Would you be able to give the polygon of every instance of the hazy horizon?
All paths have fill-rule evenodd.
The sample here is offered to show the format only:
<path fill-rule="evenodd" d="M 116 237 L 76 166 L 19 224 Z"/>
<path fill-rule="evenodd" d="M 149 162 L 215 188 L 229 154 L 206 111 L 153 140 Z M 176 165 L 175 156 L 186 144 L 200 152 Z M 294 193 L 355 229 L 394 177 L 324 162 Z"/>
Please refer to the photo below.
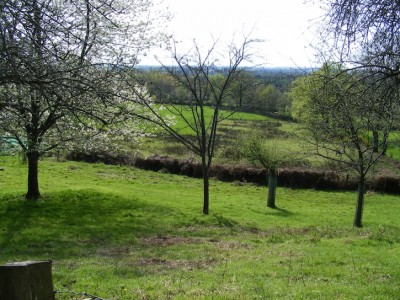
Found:
<path fill-rule="evenodd" d="M 194 39 L 202 46 L 206 47 L 211 45 L 213 39 L 227 41 L 231 39 L 235 33 L 251 34 L 252 38 L 260 39 L 265 42 L 259 44 L 255 50 L 261 58 L 257 58 L 257 64 L 266 67 L 311 67 L 316 64 L 314 59 L 315 53 L 311 46 L 316 42 L 316 37 L 313 33 L 312 25 L 322 16 L 323 12 L 318 5 L 304 4 L 302 0 L 283 0 L 271 2 L 263 0 L 247 0 L 245 7 L 242 0 L 220 0 L 216 1 L 210 0 L 197 1 L 179 0 L 164 0 L 164 5 L 160 9 L 167 7 L 174 17 L 167 27 L 168 32 L 174 35 L 175 39 L 179 41 L 179 50 L 186 52 L 192 45 Z M 141 59 L 140 65 L 158 65 L 154 58 L 155 54 L 164 62 L 169 59 L 166 52 L 156 49 Z"/>

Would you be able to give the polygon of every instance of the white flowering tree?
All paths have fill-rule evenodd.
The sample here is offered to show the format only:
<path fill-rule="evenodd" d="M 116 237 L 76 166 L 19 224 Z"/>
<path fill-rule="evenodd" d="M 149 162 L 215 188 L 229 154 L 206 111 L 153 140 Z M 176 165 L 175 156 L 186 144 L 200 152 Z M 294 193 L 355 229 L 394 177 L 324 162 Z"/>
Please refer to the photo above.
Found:
<path fill-rule="evenodd" d="M 157 20 L 163 22 L 163 16 L 153 16 L 153 2 L 140 0 L 73 0 L 69 1 L 49 0 L 9 0 L 0 2 L 0 127 L 6 136 L 15 139 L 25 152 L 28 160 L 28 184 L 27 199 L 37 200 L 40 196 L 38 180 L 38 160 L 43 153 L 65 144 L 82 135 L 82 130 L 110 129 L 113 121 L 123 121 L 122 112 L 128 108 L 117 101 L 121 88 L 119 73 L 122 67 L 131 67 L 138 63 L 139 55 L 163 37 L 158 32 Z"/>

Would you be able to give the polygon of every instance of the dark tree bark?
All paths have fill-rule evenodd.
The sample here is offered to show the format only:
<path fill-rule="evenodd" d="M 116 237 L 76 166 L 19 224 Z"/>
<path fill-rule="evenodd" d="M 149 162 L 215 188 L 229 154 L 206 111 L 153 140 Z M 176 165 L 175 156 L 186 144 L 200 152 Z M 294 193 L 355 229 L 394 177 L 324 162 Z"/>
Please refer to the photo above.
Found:
<path fill-rule="evenodd" d="M 277 183 L 277 173 L 275 170 L 271 170 L 271 168 L 268 172 L 268 192 L 267 207 L 272 208 L 276 208 L 275 200 Z"/>
<path fill-rule="evenodd" d="M 372 132 L 373 136 L 373 151 L 374 153 L 378 153 L 379 149 L 379 134 L 377 130 L 373 130 Z"/>
<path fill-rule="evenodd" d="M 357 202 L 356 207 L 354 220 L 354 224 L 352 224 L 356 227 L 362 227 L 362 219 L 364 202 L 365 188 L 365 177 L 361 175 L 359 179 L 358 189 Z"/>
<path fill-rule="evenodd" d="M 209 215 L 209 174 L 208 170 L 203 169 L 203 214 Z"/>
<path fill-rule="evenodd" d="M 28 166 L 28 190 L 26 195 L 26 199 L 35 201 L 39 199 L 40 197 L 38 178 L 38 163 L 40 155 L 37 151 L 27 152 Z"/>

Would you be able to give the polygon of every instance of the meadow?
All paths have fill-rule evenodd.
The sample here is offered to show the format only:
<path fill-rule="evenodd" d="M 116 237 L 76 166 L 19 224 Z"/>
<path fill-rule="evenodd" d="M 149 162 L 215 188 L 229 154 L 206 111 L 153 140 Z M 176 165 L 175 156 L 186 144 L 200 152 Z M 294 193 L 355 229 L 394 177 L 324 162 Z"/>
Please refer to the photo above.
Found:
<path fill-rule="evenodd" d="M 343 166 L 339 166 L 331 161 L 325 160 L 320 157 L 312 154 L 316 151 L 305 141 L 305 134 L 300 124 L 293 121 L 274 118 L 253 113 L 239 112 L 232 114 L 232 111 L 226 110 L 221 110 L 220 116 L 230 116 L 218 124 L 218 128 L 216 142 L 216 149 L 213 162 L 220 164 L 231 164 L 251 165 L 255 163 L 250 161 L 243 155 L 243 148 L 244 144 L 253 131 L 257 131 L 264 137 L 266 141 L 276 146 L 286 152 L 292 157 L 292 161 L 288 160 L 288 166 L 299 166 L 307 168 L 312 168 L 344 171 Z M 170 156 L 175 158 L 195 160 L 199 159 L 183 145 L 171 136 L 165 133 L 160 129 L 155 129 L 156 135 L 142 140 L 138 145 L 134 146 L 135 151 L 144 157 L 156 154 L 162 156 Z M 389 138 L 389 143 L 386 156 L 375 165 L 368 176 L 381 174 L 383 175 L 400 176 L 400 168 L 397 166 L 400 159 L 400 140 L 399 131 L 393 131 Z M 179 116 L 175 116 L 173 128 L 184 136 L 189 136 L 194 138 L 195 134 Z M 176 106 L 182 109 L 183 116 L 189 120 L 191 112 L 188 108 Z M 206 119 L 211 119 L 212 111 L 211 107 L 204 107 Z M 171 114 L 167 110 L 163 110 L 161 114 Z M 368 137 L 372 144 L 372 135 Z M 352 170 L 345 171 L 353 174 Z"/>
<path fill-rule="evenodd" d="M 107 299 L 397 299 L 400 294 L 400 204 L 398 196 L 367 193 L 364 214 L 364 228 L 358 229 L 351 227 L 356 197 L 355 192 L 337 192 L 277 188 L 277 209 L 270 209 L 265 206 L 266 187 L 240 183 L 211 182 L 210 216 L 201 214 L 202 194 L 202 180 L 126 167 L 65 161 L 58 162 L 48 158 L 40 161 L 40 182 L 42 199 L 37 202 L 29 202 L 24 199 L 27 167 L 18 158 L 2 156 L 0 160 L 0 237 L 0 264 L 12 261 L 49 259 L 53 261 L 53 277 L 57 299 L 85 299 L 83 292 Z"/>
<path fill-rule="evenodd" d="M 306 149 L 304 143 L 297 135 L 299 128 L 298 124 L 294 122 L 286 121 L 252 113 L 240 112 L 236 112 L 232 115 L 232 111 L 226 110 L 221 110 L 218 115 L 222 121 L 218 123 L 216 150 L 215 161 L 221 163 L 250 163 L 246 159 L 240 152 L 244 142 L 250 133 L 249 129 L 258 130 L 263 133 L 266 139 L 273 140 L 273 143 L 278 144 L 283 149 L 293 151 L 298 151 Z M 144 156 L 156 154 L 173 156 L 179 158 L 196 158 L 186 147 L 160 129 L 154 128 L 156 135 L 150 138 L 143 139 L 136 149 Z M 169 111 L 165 109 L 160 111 L 163 116 L 173 116 L 173 128 L 183 136 L 195 138 L 196 134 L 186 123 L 180 115 L 174 115 Z M 174 105 L 184 117 L 187 120 L 191 120 L 191 110 L 187 107 Z M 209 107 L 204 107 L 206 124 L 212 120 L 213 109 Z M 309 153 L 305 154 L 301 153 L 302 156 L 309 156 Z"/>

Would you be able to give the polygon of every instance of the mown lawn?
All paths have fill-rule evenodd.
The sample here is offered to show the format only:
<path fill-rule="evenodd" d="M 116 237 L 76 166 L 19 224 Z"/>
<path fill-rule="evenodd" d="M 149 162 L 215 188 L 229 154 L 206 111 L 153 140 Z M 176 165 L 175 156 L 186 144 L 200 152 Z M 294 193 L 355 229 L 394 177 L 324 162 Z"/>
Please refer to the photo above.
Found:
<path fill-rule="evenodd" d="M 332 192 L 278 188 L 277 203 L 279 209 L 268 209 L 265 205 L 266 188 L 249 184 L 212 182 L 210 216 L 201 215 L 202 189 L 201 180 L 161 173 L 149 172 L 131 168 L 72 162 L 58 162 L 48 159 L 40 162 L 40 178 L 42 199 L 35 203 L 25 201 L 23 197 L 26 187 L 26 167 L 15 158 L 0 157 L 0 202 L 0 263 L 14 261 L 51 259 L 53 263 L 53 277 L 58 299 L 84 299 L 83 291 L 107 299 L 398 299 L 400 294 L 400 200 L 398 196 L 369 193 L 366 197 L 363 229 L 351 227 L 356 195 L 351 192 Z"/>

